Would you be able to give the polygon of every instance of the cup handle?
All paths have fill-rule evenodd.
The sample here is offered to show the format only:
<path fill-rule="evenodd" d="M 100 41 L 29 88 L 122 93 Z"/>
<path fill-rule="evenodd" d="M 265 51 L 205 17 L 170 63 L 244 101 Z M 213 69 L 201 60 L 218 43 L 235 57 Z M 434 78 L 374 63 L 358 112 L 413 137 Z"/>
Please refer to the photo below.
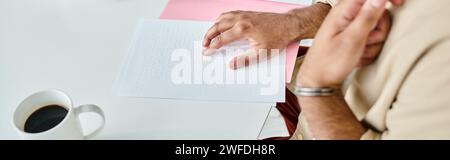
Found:
<path fill-rule="evenodd" d="M 105 117 L 103 112 L 101 108 L 100 109 L 97 105 L 89 104 L 85 104 L 87 105 L 82 105 L 75 108 L 75 112 L 77 117 L 79 117 L 80 114 L 90 112 L 95 113 L 99 115 L 100 115 L 101 119 L 101 123 L 99 127 L 92 132 L 84 136 L 84 139 L 90 139 L 98 134 L 103 128 L 105 124 Z"/>

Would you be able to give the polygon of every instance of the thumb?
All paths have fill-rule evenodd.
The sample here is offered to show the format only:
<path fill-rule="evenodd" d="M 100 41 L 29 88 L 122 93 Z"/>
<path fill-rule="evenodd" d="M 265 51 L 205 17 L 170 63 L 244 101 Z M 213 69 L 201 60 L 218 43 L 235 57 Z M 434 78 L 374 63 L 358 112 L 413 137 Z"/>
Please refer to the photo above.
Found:
<path fill-rule="evenodd" d="M 330 37 L 333 37 L 340 33 L 348 27 L 358 14 L 364 4 L 367 0 L 340 0 L 336 7 L 332 9 L 323 23 L 323 24 L 320 31 L 323 33 L 319 33 L 317 34 Z"/>

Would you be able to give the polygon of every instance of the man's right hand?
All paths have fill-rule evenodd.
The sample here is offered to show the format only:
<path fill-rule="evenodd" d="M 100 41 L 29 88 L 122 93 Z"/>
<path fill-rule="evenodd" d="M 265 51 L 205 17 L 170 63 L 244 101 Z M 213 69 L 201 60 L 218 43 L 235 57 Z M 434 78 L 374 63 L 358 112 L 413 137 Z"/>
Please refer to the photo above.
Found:
<path fill-rule="evenodd" d="M 291 43 L 303 39 L 313 38 L 316 34 L 332 6 L 321 3 L 317 3 L 313 5 L 305 8 L 291 10 L 287 13 L 280 14 L 276 13 L 251 12 L 241 11 L 235 11 L 222 14 L 217 20 L 214 26 L 211 27 L 204 37 L 203 44 L 206 49 L 203 55 L 209 55 L 213 54 L 215 50 L 220 48 L 225 45 L 237 40 L 246 39 L 250 41 L 252 49 L 249 53 L 235 57 L 230 63 L 230 68 L 237 69 L 249 65 L 249 62 L 258 62 L 259 59 L 260 49 L 264 49 L 269 52 L 272 48 L 281 50 L 285 48 Z M 368 65 L 375 61 L 381 51 L 390 31 L 391 23 L 390 15 L 386 12 L 379 24 L 369 37 L 369 41 L 366 45 L 365 52 L 359 63 L 362 66 Z M 405 0 L 389 0 L 395 5 L 401 5 Z M 257 58 L 255 60 L 249 58 Z"/>
<path fill-rule="evenodd" d="M 232 62 L 230 62 L 230 67 L 234 69 L 240 68 L 249 64 L 249 62 L 258 62 L 261 48 L 262 49 L 270 52 L 272 48 L 281 50 L 285 48 L 291 43 L 302 39 L 313 38 L 332 6 L 320 3 L 315 3 L 317 4 L 305 8 L 297 9 L 291 11 L 287 13 L 271 13 L 261 12 L 239 11 L 234 11 L 222 14 L 217 20 L 215 24 L 209 29 L 204 38 L 203 44 L 206 49 L 203 55 L 210 55 L 223 46 L 237 40 L 244 39 L 249 40 L 252 50 L 247 53 L 234 58 Z M 236 63 L 238 62 L 246 62 L 244 63 Z"/>

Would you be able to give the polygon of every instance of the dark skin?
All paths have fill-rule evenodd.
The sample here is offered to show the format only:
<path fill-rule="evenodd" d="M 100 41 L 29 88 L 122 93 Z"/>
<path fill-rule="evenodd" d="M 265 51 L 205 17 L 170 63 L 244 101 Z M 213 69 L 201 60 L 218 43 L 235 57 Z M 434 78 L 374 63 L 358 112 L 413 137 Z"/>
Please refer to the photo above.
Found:
<path fill-rule="evenodd" d="M 217 18 L 215 25 L 212 26 L 205 35 L 203 46 L 206 48 L 204 55 L 209 55 L 213 54 L 215 49 L 218 49 L 225 45 L 238 40 L 245 39 L 249 40 L 251 47 L 256 51 L 260 49 L 283 49 L 291 43 L 303 39 L 313 38 L 332 6 L 326 4 L 318 3 L 317 4 L 304 8 L 292 10 L 286 13 L 272 13 L 262 12 L 240 11 L 235 11 L 224 13 Z M 248 63 L 236 63 L 239 61 L 251 61 L 249 57 L 258 59 L 259 53 L 250 52 L 234 58 L 234 61 L 230 62 L 230 68 L 237 69 L 245 66 L 244 64 L 248 65 Z"/>
<path fill-rule="evenodd" d="M 343 0 L 341 4 L 337 6 L 333 9 L 316 36 L 316 43 L 311 47 L 306 56 L 303 64 L 298 74 L 296 85 L 298 87 L 318 88 L 329 87 L 339 91 L 334 94 L 335 95 L 322 97 L 298 97 L 298 100 L 311 131 L 316 139 L 335 140 L 346 139 L 355 140 L 360 139 L 367 130 L 364 126 L 355 116 L 346 102 L 343 95 L 340 91 L 345 80 L 356 67 L 361 67 L 361 59 L 368 57 L 375 59 L 377 55 L 366 55 L 367 51 L 367 44 L 372 41 L 370 37 L 376 34 L 377 29 L 380 24 L 378 21 L 385 15 L 384 6 L 387 0 Z"/>
<path fill-rule="evenodd" d="M 249 61 L 248 57 L 259 57 L 250 55 L 258 55 L 258 49 L 283 49 L 291 43 L 306 38 L 316 38 L 315 43 L 308 53 L 298 75 L 296 85 L 300 87 L 311 87 L 315 88 L 330 87 L 339 90 L 342 86 L 343 82 L 354 68 L 369 65 L 375 61 L 382 49 L 389 34 L 392 20 L 388 12 L 384 9 L 384 5 L 388 0 L 342 0 L 329 14 L 331 7 L 326 4 L 318 3 L 306 8 L 296 9 L 284 14 L 238 11 L 226 13 L 220 16 L 205 36 L 203 45 L 206 49 L 203 55 L 209 55 L 215 52 L 210 52 L 236 40 L 245 39 L 249 40 L 254 51 L 235 58 L 230 64 L 230 68 L 237 69 L 249 64 L 237 65 L 236 61 Z M 356 118 L 345 101 L 343 94 L 338 92 L 334 95 L 327 97 L 298 97 L 300 105 L 314 137 L 318 139 L 360 139 L 367 129 Z M 401 5 L 404 0 L 390 0 L 393 5 Z"/>
<path fill-rule="evenodd" d="M 217 18 L 216 22 L 208 31 L 205 35 L 203 42 L 205 48 L 204 55 L 209 55 L 213 54 L 215 49 L 218 49 L 225 45 L 238 40 L 245 39 L 249 40 L 254 52 L 252 52 L 236 57 L 230 64 L 230 68 L 237 69 L 250 64 L 246 63 L 236 63 L 239 61 L 252 61 L 248 58 L 258 58 L 259 53 L 255 52 L 260 49 L 283 49 L 291 43 L 304 39 L 314 38 L 331 8 L 329 4 L 317 3 L 305 8 L 295 9 L 285 13 L 272 13 L 244 11 L 235 11 L 224 13 Z M 380 20 L 377 27 L 373 31 L 370 36 L 366 46 L 366 52 L 361 59 L 360 64 L 362 66 L 368 65 L 375 61 L 378 55 L 381 51 L 390 31 L 391 17 L 387 11 Z M 398 3 L 402 1 L 396 0 L 392 1 Z"/>

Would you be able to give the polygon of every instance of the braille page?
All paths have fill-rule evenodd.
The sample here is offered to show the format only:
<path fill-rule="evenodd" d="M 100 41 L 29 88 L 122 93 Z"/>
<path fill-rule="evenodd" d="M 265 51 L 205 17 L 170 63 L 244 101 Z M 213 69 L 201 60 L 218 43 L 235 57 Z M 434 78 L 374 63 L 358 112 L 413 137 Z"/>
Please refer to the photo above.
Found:
<path fill-rule="evenodd" d="M 201 43 L 204 34 L 211 25 L 211 22 L 203 22 L 172 20 L 142 20 L 138 25 L 133 42 L 122 66 L 113 88 L 114 94 L 119 96 L 193 100 L 218 101 L 261 102 L 284 102 L 285 98 L 284 92 L 285 84 L 285 54 L 275 54 L 270 60 L 262 61 L 256 65 L 252 65 L 243 69 L 233 70 L 229 68 L 229 62 L 233 57 L 246 51 L 250 48 L 247 41 L 239 41 L 224 47 L 216 54 L 212 56 L 202 56 L 203 47 Z M 227 50 L 232 52 L 225 53 Z"/>
<path fill-rule="evenodd" d="M 167 5 L 160 17 L 162 19 L 190 20 L 204 21 L 208 21 L 212 22 L 216 20 L 221 13 L 237 10 L 255 11 L 262 12 L 271 12 L 282 13 L 287 12 L 292 9 L 305 7 L 308 3 L 304 4 L 292 4 L 288 3 L 274 2 L 266 0 L 170 0 Z M 290 84 L 292 77 L 299 48 L 298 42 L 294 42 L 287 47 L 286 56 L 286 82 Z"/>

